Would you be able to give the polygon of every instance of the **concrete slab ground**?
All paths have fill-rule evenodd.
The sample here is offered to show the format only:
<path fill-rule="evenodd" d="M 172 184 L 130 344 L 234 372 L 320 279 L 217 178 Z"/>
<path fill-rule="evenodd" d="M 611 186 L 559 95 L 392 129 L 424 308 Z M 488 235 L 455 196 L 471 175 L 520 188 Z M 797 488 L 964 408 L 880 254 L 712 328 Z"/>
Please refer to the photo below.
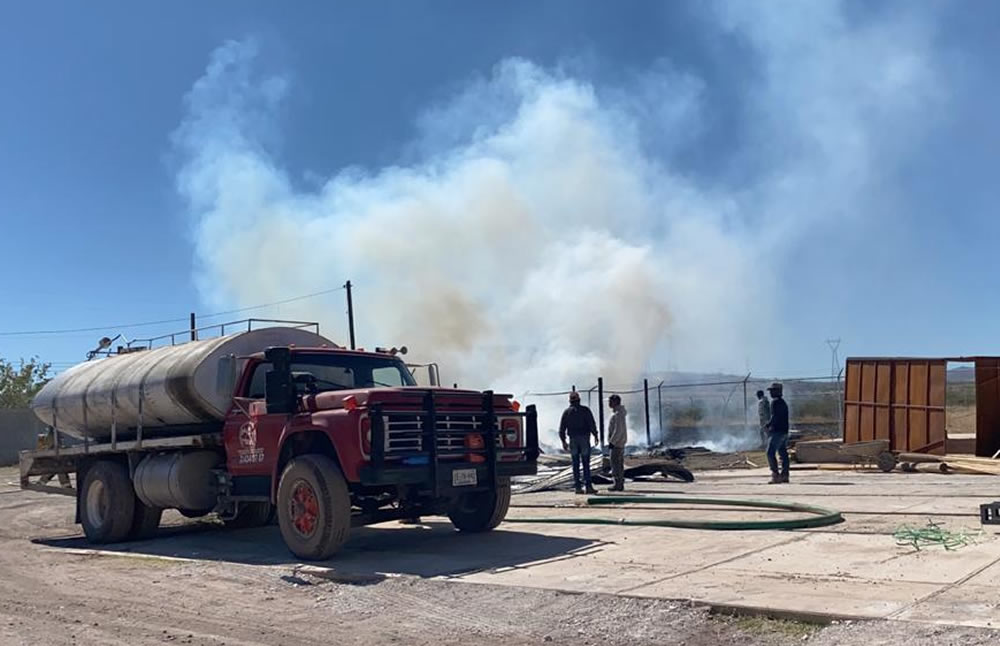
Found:
<path fill-rule="evenodd" d="M 980 534 L 975 543 L 951 552 L 935 546 L 918 550 L 896 544 L 893 534 L 901 525 L 925 526 L 929 521 L 954 530 L 979 531 L 978 504 L 1000 497 L 1000 482 L 990 477 L 925 474 L 889 474 L 847 471 L 809 471 L 796 473 L 794 483 L 779 487 L 766 485 L 763 470 L 699 474 L 698 481 L 689 485 L 643 483 L 633 487 L 634 492 L 721 498 L 732 497 L 800 502 L 842 510 L 846 522 L 832 527 L 790 532 L 773 531 L 717 532 L 648 527 L 619 529 L 615 527 L 515 525 L 519 531 L 552 533 L 601 540 L 600 546 L 567 562 L 541 561 L 507 571 L 478 572 L 461 575 L 461 580 L 654 597 L 679 598 L 768 612 L 851 618 L 880 618 L 989 627 L 1000 626 L 1000 542 L 995 528 Z M 682 505 L 666 510 L 652 511 L 646 508 L 585 510 L 587 514 L 607 518 L 775 518 L 775 513 L 726 508 Z M 517 497 L 509 518 L 580 515 L 573 495 L 550 492 Z"/>
<path fill-rule="evenodd" d="M 1000 480 L 989 476 L 821 471 L 794 472 L 792 485 L 768 486 L 765 470 L 698 473 L 696 483 L 635 483 L 630 493 L 769 500 L 807 503 L 842 510 L 846 522 L 832 527 L 798 531 L 715 531 L 610 525 L 505 523 L 495 532 L 479 535 L 457 535 L 446 519 L 428 518 L 420 527 L 391 523 L 355 530 L 343 553 L 320 565 L 336 576 L 380 577 L 397 575 L 576 592 L 594 592 L 643 597 L 683 599 L 774 614 L 891 619 L 984 627 L 1000 627 L 1000 528 L 988 528 L 972 544 L 952 552 L 934 546 L 918 550 L 897 544 L 892 533 L 902 525 L 924 526 L 930 521 L 951 529 L 979 530 L 978 504 L 1000 498 Z M 158 539 L 103 548 L 132 554 L 281 567 L 297 564 L 284 548 L 276 527 L 234 531 L 168 514 Z M 90 548 L 72 522 L 72 499 L 16 490 L 14 482 L 0 482 L 0 515 L 6 520 L 3 533 L 33 541 L 36 549 L 74 554 Z M 662 509 L 640 504 L 619 508 L 581 508 L 584 498 L 564 491 L 516 496 L 507 519 L 598 517 L 610 519 L 695 518 L 719 519 L 788 518 L 790 513 L 685 504 Z"/>

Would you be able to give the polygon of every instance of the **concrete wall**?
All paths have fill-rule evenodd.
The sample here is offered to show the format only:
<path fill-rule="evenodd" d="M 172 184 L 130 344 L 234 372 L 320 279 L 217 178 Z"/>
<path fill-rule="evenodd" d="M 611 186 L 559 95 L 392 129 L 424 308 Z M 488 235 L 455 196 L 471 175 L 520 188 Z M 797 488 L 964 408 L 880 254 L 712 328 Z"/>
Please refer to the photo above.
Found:
<path fill-rule="evenodd" d="M 22 450 L 35 448 L 38 434 L 45 432 L 46 428 L 29 409 L 0 409 L 0 466 L 18 464 L 18 453 Z"/>

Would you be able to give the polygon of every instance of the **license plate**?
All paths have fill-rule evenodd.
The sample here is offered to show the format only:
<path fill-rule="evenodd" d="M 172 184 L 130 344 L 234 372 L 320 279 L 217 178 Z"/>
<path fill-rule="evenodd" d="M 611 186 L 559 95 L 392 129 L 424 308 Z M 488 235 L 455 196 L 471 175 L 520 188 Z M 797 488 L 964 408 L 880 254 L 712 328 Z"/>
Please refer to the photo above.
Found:
<path fill-rule="evenodd" d="M 477 485 L 477 473 L 476 469 L 457 469 L 452 472 L 452 486 L 456 487 L 463 486 L 473 486 Z"/>

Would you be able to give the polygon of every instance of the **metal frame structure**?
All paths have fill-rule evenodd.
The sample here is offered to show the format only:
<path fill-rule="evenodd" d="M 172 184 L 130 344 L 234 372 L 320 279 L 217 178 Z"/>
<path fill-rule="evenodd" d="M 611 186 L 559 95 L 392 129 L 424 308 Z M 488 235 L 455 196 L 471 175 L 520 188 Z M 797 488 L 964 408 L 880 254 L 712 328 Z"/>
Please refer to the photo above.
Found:
<path fill-rule="evenodd" d="M 949 450 L 945 418 L 948 363 L 975 363 L 976 419 L 976 455 L 991 456 L 1000 449 L 1000 357 L 982 356 L 960 356 L 955 357 L 852 357 L 847 360 L 846 382 L 843 409 L 843 438 L 845 443 L 879 440 L 889 440 L 891 450 L 918 453 L 944 454 Z"/>

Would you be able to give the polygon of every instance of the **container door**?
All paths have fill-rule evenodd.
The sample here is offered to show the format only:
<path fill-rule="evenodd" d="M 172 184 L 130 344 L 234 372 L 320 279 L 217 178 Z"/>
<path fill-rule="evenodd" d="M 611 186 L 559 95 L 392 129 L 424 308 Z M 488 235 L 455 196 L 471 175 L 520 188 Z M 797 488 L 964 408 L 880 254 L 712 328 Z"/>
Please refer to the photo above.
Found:
<path fill-rule="evenodd" d="M 976 456 L 992 457 L 1000 448 L 1000 358 L 989 357 L 987 358 L 977 358 L 975 364 L 976 398 Z"/>

